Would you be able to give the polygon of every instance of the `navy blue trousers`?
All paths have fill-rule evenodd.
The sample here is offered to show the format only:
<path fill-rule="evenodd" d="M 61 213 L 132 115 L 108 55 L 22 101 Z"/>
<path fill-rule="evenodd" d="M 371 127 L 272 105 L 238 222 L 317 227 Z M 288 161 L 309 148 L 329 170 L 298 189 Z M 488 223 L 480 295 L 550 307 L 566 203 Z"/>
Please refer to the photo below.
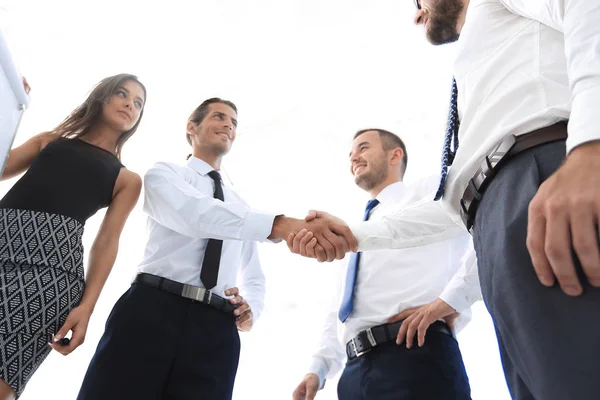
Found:
<path fill-rule="evenodd" d="M 423 348 L 415 347 L 409 350 L 403 345 L 396 345 L 394 341 L 383 344 L 360 357 L 348 361 L 338 384 L 338 395 L 340 400 L 470 400 L 470 386 L 457 341 L 448 335 L 440 332 L 428 332 Z"/>
<path fill-rule="evenodd" d="M 155 400 L 230 400 L 239 359 L 240 343 L 234 317 L 207 305 L 189 300 L 140 283 L 134 283 L 115 305 L 106 323 L 106 329 L 88 369 L 78 396 L 77 400 L 130 400 L 134 399 Z"/>

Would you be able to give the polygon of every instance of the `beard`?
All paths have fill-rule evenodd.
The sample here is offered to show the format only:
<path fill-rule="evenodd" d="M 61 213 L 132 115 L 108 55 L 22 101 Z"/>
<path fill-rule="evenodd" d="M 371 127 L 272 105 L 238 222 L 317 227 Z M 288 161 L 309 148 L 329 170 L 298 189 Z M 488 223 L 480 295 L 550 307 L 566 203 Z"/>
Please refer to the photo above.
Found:
<path fill-rule="evenodd" d="M 459 37 L 459 33 L 457 30 L 457 25 L 464 8 L 464 4 L 459 0 L 438 0 L 431 8 L 431 13 L 429 17 L 426 29 L 426 36 L 429 42 L 434 45 L 438 45 L 450 43 L 457 41 Z"/>
<path fill-rule="evenodd" d="M 371 190 L 386 180 L 388 176 L 388 172 L 387 165 L 383 162 L 378 163 L 371 163 L 371 170 L 356 177 L 355 178 L 355 182 L 357 186 L 366 191 L 370 191 Z"/>

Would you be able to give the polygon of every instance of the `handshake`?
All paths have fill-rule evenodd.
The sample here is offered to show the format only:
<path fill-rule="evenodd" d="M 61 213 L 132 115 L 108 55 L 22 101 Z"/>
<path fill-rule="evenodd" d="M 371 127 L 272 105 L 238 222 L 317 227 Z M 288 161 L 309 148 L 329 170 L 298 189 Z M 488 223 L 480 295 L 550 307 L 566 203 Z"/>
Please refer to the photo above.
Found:
<path fill-rule="evenodd" d="M 315 258 L 320 262 L 330 262 L 336 259 L 344 259 L 346 252 L 356 252 L 358 247 L 357 241 L 347 224 L 340 219 L 322 211 L 310 211 L 304 220 L 291 218 L 280 215 L 275 218 L 271 234 L 268 238 L 285 240 L 291 251 L 304 257 Z"/>

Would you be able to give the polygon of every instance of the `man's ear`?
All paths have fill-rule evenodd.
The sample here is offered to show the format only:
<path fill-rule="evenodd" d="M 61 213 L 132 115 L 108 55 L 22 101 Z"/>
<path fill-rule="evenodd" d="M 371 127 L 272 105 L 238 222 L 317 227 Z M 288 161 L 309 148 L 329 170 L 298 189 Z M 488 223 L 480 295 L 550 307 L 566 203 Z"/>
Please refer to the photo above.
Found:
<path fill-rule="evenodd" d="M 196 134 L 197 125 L 191 120 L 187 122 L 186 129 L 186 133 L 189 137 L 190 136 L 192 136 Z M 191 141 L 191 137 L 190 137 L 190 141 Z"/>
<path fill-rule="evenodd" d="M 404 154 L 403 150 L 401 148 L 397 147 L 391 151 L 390 158 L 390 164 L 395 166 L 402 162 L 402 157 L 403 159 Z"/>

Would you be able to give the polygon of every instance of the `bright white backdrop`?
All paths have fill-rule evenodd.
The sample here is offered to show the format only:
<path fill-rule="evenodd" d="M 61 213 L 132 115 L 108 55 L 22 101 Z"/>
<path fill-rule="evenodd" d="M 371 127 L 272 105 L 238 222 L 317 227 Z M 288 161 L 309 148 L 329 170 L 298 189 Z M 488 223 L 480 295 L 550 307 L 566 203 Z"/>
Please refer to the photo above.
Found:
<path fill-rule="evenodd" d="M 225 163 L 226 173 L 240 194 L 256 208 L 301 217 L 310 208 L 324 209 L 351 221 L 361 217 L 365 194 L 355 187 L 348 171 L 347 156 L 354 131 L 367 127 L 381 127 L 397 133 L 407 142 L 409 157 L 408 182 L 428 174 L 437 173 L 451 79 L 452 46 L 435 48 L 427 44 L 420 28 L 412 26 L 413 4 L 408 0 L 225 0 L 152 2 L 146 1 L 0 0 L 0 24 L 20 69 L 32 85 L 32 104 L 24 117 L 16 144 L 59 123 L 85 96 L 94 83 L 102 77 L 121 72 L 136 73 L 149 89 L 143 124 L 124 149 L 124 164 L 142 175 L 155 160 L 184 161 L 189 151 L 183 132 L 188 114 L 203 100 L 214 95 L 235 101 L 239 109 L 239 137 Z M 243 335 L 243 348 L 234 399 L 287 399 L 303 375 L 319 336 L 321 320 L 333 292 L 335 269 L 344 266 L 342 262 L 324 265 L 289 254 L 285 245 L 261 244 L 261 257 L 268 281 L 266 310 L 253 332 Z M 68 358 L 53 353 L 31 381 L 22 399 L 74 399 L 111 307 L 128 286 L 143 252 L 146 222 L 139 203 L 125 229 L 117 261 L 91 321 L 86 343 Z M 492 325 L 481 301 L 474 308 L 474 319 L 459 337 L 475 400 L 508 400 Z M 85 243 L 88 249 L 103 214 L 98 212 L 86 225 Z M 335 399 L 335 383 L 330 381 L 318 399 Z M 0 184 L 0 195 L 13 183 Z M 161 337 L 155 337 L 156 346 L 161 346 Z"/>

